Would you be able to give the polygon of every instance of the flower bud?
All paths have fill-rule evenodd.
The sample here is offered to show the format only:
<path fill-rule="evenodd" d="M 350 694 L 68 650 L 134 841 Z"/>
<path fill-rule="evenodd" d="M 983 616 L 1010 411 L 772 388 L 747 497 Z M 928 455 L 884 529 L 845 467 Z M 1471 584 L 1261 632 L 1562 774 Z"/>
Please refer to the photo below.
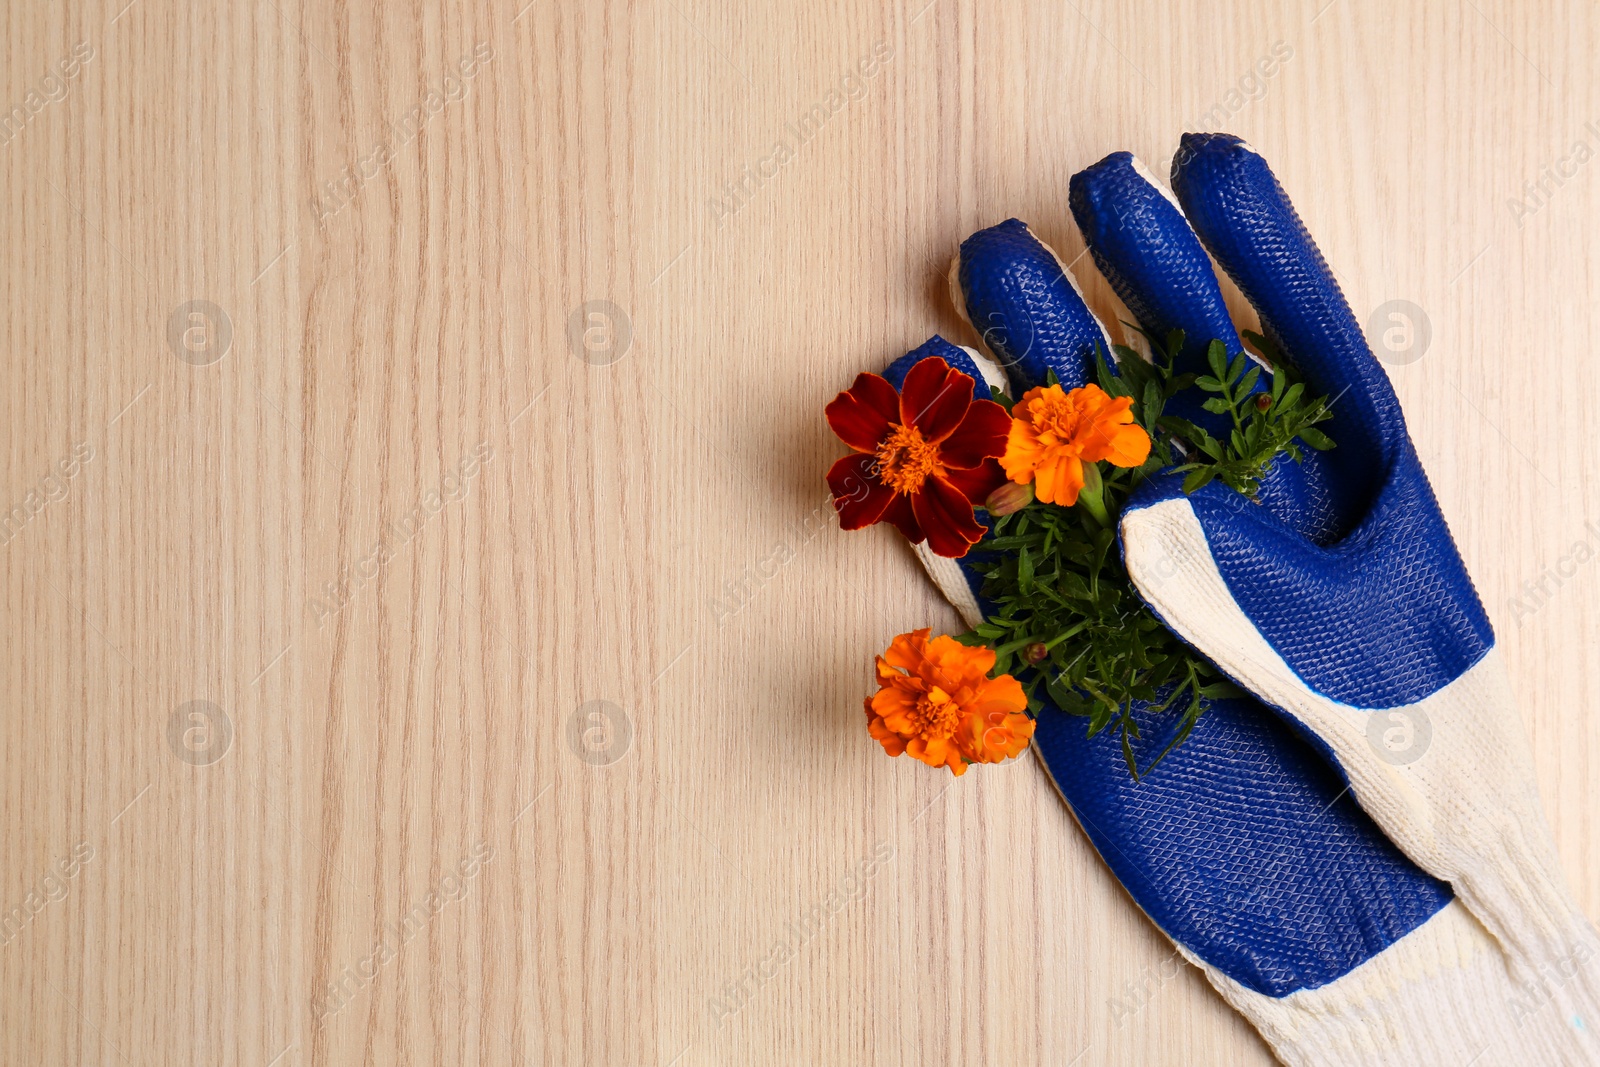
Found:
<path fill-rule="evenodd" d="M 1259 393 L 1255 399 L 1255 405 L 1258 410 L 1264 412 L 1270 409 L 1273 402 L 1269 393 Z"/>
<path fill-rule="evenodd" d="M 1049 656 L 1049 650 L 1044 643 L 1035 642 L 1024 647 L 1023 654 L 1028 663 L 1035 664 L 1041 662 Z"/>
<path fill-rule="evenodd" d="M 991 516 L 1000 517 L 1014 513 L 1031 504 L 1035 498 L 1033 484 L 1020 484 L 1008 481 L 990 494 L 983 504 Z"/>

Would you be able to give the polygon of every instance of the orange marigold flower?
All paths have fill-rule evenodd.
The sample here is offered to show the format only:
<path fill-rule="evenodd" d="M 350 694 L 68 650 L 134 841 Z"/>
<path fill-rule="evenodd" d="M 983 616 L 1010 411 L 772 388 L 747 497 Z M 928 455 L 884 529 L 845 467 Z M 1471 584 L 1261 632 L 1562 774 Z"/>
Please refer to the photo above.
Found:
<path fill-rule="evenodd" d="M 1029 389 L 1012 408 L 1013 419 L 1001 465 L 1012 482 L 1033 483 L 1038 500 L 1069 506 L 1074 505 L 1084 484 L 1083 463 L 1107 460 L 1117 467 L 1137 467 L 1147 460 L 1152 442 L 1144 428 L 1133 422 L 1131 397 L 1110 398 L 1098 385 L 1090 384 L 1065 392 L 1059 384 Z"/>
<path fill-rule="evenodd" d="M 995 763 L 1019 754 L 1031 741 L 1035 722 L 1024 713 L 1028 701 L 1019 683 L 1010 675 L 988 678 L 996 658 L 992 649 L 967 646 L 946 635 L 929 639 L 930 629 L 926 628 L 897 636 L 883 655 L 876 658 L 879 692 L 863 702 L 871 734 L 891 757 L 906 753 L 933 767 L 946 766 L 959 777 L 970 763 Z"/>

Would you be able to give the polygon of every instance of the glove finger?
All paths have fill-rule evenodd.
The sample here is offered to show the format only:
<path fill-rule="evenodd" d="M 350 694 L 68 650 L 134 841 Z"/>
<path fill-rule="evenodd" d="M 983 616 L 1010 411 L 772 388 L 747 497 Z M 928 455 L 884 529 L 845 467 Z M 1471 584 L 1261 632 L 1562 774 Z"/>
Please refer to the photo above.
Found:
<path fill-rule="evenodd" d="M 1120 151 L 1072 177 L 1070 188 L 1070 206 L 1098 267 L 1142 327 L 1159 340 L 1176 328 L 1185 334 L 1176 369 L 1181 373 L 1210 374 L 1206 353 L 1212 339 L 1223 341 L 1230 360 L 1244 350 L 1231 320 L 1208 255 L 1170 192 L 1132 154 Z M 1262 481 L 1258 496 L 1268 511 L 1300 534 L 1321 542 L 1340 528 L 1325 454 L 1307 448 L 1302 463 L 1281 456 Z M 1204 411 L 1205 393 L 1193 388 L 1171 398 L 1166 411 L 1200 425 L 1218 437 L 1226 438 L 1234 426 L 1229 415 Z M 1252 391 L 1268 391 L 1269 380 L 1262 377 Z"/>
<path fill-rule="evenodd" d="M 1109 336 L 1088 308 L 1077 285 L 1061 260 L 1020 221 L 1013 219 L 975 233 L 963 243 L 956 263 L 952 265 L 952 296 L 958 308 L 980 338 L 982 344 L 1007 371 L 1015 395 L 1044 381 L 1047 371 L 1053 370 L 1065 388 L 1073 388 L 1093 379 L 1093 358 L 1097 344 L 1111 360 Z"/>
<path fill-rule="evenodd" d="M 969 349 L 954 345 L 936 334 L 922 345 L 893 361 L 883 373 L 883 377 L 898 391 L 903 388 L 905 380 L 911 369 L 924 360 L 931 358 L 943 359 L 950 367 L 974 379 L 973 400 L 987 400 L 991 398 L 990 386 L 1001 386 L 998 370 L 991 361 L 976 354 Z"/>
<path fill-rule="evenodd" d="M 1173 198 L 1130 152 L 1117 152 L 1073 176 L 1069 188 L 1069 205 L 1097 266 L 1142 327 L 1160 340 L 1176 328 L 1186 335 L 1177 368 L 1180 373 L 1207 373 L 1206 351 L 1212 339 L 1222 340 L 1230 358 L 1243 350 L 1232 323 L 1207 254 Z"/>
<path fill-rule="evenodd" d="M 1398 401 L 1332 274 L 1265 160 L 1239 138 L 1224 134 L 1185 134 L 1172 166 L 1172 187 L 1201 240 L 1254 306 L 1266 331 L 1306 379 L 1310 392 L 1336 398 L 1333 417 L 1325 428 L 1339 446 L 1330 456 L 1338 486 L 1352 497 L 1341 505 L 1353 521 L 1401 450 L 1407 435 Z"/>

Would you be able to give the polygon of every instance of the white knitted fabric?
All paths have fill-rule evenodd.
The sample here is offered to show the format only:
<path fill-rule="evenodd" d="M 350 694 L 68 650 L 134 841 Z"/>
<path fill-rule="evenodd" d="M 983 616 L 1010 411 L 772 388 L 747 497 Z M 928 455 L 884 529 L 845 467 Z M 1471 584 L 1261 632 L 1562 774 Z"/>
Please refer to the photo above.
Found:
<path fill-rule="evenodd" d="M 1326 986 L 1274 999 L 1247 991 L 1206 967 L 1207 976 L 1223 996 L 1255 1025 L 1283 1061 L 1293 1067 L 1345 1067 L 1391 1065 L 1514 1067 L 1531 1064 L 1583 1064 L 1586 1059 L 1573 1031 L 1552 1024 L 1548 1017 L 1521 1018 L 1513 1007 L 1519 992 L 1495 943 L 1459 901 L 1453 901 L 1416 930 L 1361 966 Z"/>
<path fill-rule="evenodd" d="M 1392 946 L 1330 984 L 1275 999 L 1250 991 L 1199 960 L 1191 958 L 1221 995 L 1256 1027 L 1283 1062 L 1294 1067 L 1342 1067 L 1404 1065 L 1435 1067 L 1522 1067 L 1533 1064 L 1589 1064 L 1600 1048 L 1593 1036 L 1564 1023 L 1555 1004 L 1535 1005 L 1525 999 L 1495 942 L 1458 899 Z"/>

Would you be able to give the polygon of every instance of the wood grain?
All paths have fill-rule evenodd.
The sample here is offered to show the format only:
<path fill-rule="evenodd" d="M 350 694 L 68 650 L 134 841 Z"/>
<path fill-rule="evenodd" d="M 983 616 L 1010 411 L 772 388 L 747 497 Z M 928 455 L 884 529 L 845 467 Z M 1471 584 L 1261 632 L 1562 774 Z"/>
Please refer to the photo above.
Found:
<path fill-rule="evenodd" d="M 859 721 L 870 655 L 898 631 L 956 622 L 889 531 L 844 537 L 828 523 L 820 475 L 837 450 L 818 413 L 859 367 L 876 367 L 937 331 L 967 341 L 943 294 L 943 266 L 966 233 L 1015 214 L 1055 244 L 1109 320 L 1121 310 L 1090 266 L 1064 204 L 1070 173 L 1123 147 L 1163 170 L 1182 129 L 1222 125 L 1270 158 L 1364 318 L 1389 300 L 1412 301 L 1432 330 L 1425 353 L 1390 370 L 1441 501 L 1508 652 L 1549 815 L 1575 892 L 1600 916 L 1600 732 L 1594 724 L 1600 536 L 1597 193 L 1600 115 L 1593 6 L 1552 1 L 1045 4 L 473 1 L 378 6 L 287 0 L 40 4 L 3 4 L 3 138 L 5 498 L 0 909 L 25 909 L 0 946 L 0 1059 L 7 1063 L 138 1064 L 1266 1064 L 1269 1051 L 1132 908 L 1031 761 L 951 780 L 876 750 Z M 1293 55 L 1260 75 L 1276 44 Z"/>

